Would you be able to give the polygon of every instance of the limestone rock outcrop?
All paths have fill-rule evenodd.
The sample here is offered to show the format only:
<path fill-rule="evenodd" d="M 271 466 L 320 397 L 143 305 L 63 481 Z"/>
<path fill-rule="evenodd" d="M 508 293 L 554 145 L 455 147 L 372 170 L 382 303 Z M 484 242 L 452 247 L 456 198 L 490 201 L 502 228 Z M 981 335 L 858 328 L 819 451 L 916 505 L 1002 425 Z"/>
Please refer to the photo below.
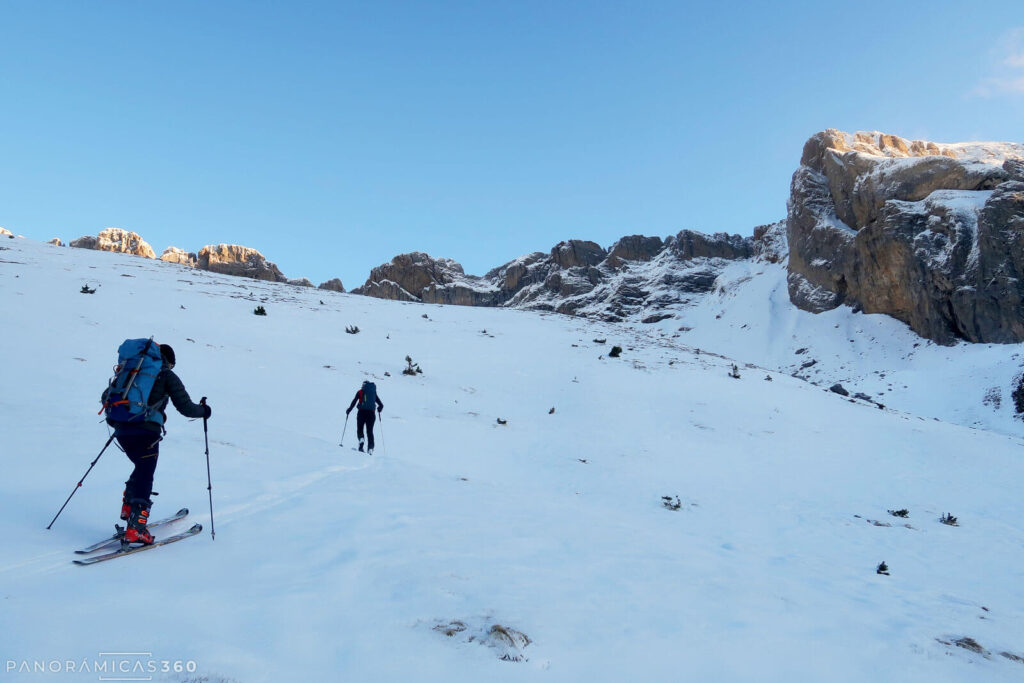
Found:
<path fill-rule="evenodd" d="M 322 283 L 318 287 L 318 289 L 333 291 L 343 293 L 345 289 L 340 278 L 334 278 Z"/>
<path fill-rule="evenodd" d="M 118 228 L 106 228 L 100 232 L 97 237 L 87 236 L 71 241 L 69 245 L 73 247 L 128 254 L 146 258 L 155 259 L 156 255 L 152 248 L 141 236 L 136 233 Z"/>
<path fill-rule="evenodd" d="M 221 244 L 204 246 L 198 253 L 196 267 L 203 270 L 224 274 L 274 282 L 287 282 L 288 280 L 275 264 L 266 260 L 260 252 L 254 249 L 238 245 Z"/>
<path fill-rule="evenodd" d="M 166 247 L 159 259 L 166 262 L 176 263 L 191 267 L 196 267 L 198 259 L 197 255 L 174 246 Z"/>
<path fill-rule="evenodd" d="M 97 249 L 98 240 L 97 237 L 86 235 L 69 242 L 69 246 L 74 248 L 91 249 Z"/>
<path fill-rule="evenodd" d="M 875 133 L 848 134 L 831 129 L 810 137 L 792 181 L 787 222 L 790 299 L 799 307 L 818 313 L 845 303 L 868 313 L 886 313 L 908 324 L 918 334 L 943 344 L 958 340 L 1006 343 L 1024 341 L 1024 263 L 1020 261 L 1024 230 L 1024 145 L 1009 143 L 940 144 Z"/>

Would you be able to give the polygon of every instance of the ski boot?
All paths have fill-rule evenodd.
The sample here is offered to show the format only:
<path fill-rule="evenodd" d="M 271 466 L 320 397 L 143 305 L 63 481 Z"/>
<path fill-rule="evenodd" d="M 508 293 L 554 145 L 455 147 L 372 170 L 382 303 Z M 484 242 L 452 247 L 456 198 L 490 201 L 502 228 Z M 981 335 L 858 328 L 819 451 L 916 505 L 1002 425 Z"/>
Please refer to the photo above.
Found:
<path fill-rule="evenodd" d="M 131 511 L 131 506 L 128 501 L 127 496 L 127 489 L 125 489 L 122 495 L 122 504 L 120 514 L 120 520 L 126 521 L 129 519 Z"/>
<path fill-rule="evenodd" d="M 364 440 L 360 438 L 358 448 L 359 453 L 364 451 Z"/>
<path fill-rule="evenodd" d="M 122 544 L 139 543 L 147 545 L 154 543 L 154 537 L 149 531 L 147 527 L 149 512 L 152 502 L 148 499 L 133 499 L 130 501 L 131 507 L 131 511 L 123 538 Z"/>

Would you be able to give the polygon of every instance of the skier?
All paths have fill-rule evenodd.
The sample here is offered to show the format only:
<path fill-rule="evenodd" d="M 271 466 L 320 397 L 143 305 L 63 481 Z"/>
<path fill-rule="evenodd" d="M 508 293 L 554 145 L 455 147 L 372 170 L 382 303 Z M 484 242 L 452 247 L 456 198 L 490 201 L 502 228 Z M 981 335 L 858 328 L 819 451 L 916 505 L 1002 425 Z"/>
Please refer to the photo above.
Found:
<path fill-rule="evenodd" d="M 133 423 L 117 422 L 108 418 L 107 422 L 114 428 L 114 435 L 123 450 L 134 466 L 123 495 L 120 518 L 128 521 L 123 541 L 131 543 L 153 544 L 154 538 L 147 528 L 155 469 L 157 464 L 159 445 L 165 431 L 160 423 L 148 421 Z M 203 399 L 200 404 L 193 403 L 182 382 L 172 370 L 175 365 L 175 353 L 170 345 L 159 344 L 162 365 L 148 397 L 148 407 L 166 420 L 165 411 L 169 398 L 182 415 L 192 418 L 209 418 L 213 412 Z M 108 388 L 102 395 L 103 403 L 107 403 Z"/>
<path fill-rule="evenodd" d="M 383 405 L 377 393 L 375 383 L 368 381 L 364 381 L 361 389 L 357 391 L 346 412 L 347 417 L 358 402 L 357 423 L 357 437 L 359 441 L 358 451 L 364 452 L 364 439 L 363 432 L 365 424 L 367 430 L 367 452 L 372 455 L 374 448 L 374 438 L 373 429 L 377 416 L 374 411 L 375 406 L 378 413 L 382 411 Z"/>

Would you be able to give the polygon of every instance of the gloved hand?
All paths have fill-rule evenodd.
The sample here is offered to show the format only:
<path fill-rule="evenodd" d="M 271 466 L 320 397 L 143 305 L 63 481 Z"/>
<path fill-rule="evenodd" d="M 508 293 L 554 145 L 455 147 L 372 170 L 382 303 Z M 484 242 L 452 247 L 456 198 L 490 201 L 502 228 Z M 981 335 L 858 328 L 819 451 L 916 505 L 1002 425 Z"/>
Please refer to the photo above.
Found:
<path fill-rule="evenodd" d="M 377 412 L 380 414 L 382 413 L 383 409 L 382 407 L 379 407 Z"/>
<path fill-rule="evenodd" d="M 350 416 L 349 415 L 351 411 L 351 408 L 350 408 L 345 411 L 346 416 Z"/>
<path fill-rule="evenodd" d="M 209 405 L 204 404 L 205 410 L 205 414 L 204 418 L 209 419 L 212 415 L 212 410 Z"/>

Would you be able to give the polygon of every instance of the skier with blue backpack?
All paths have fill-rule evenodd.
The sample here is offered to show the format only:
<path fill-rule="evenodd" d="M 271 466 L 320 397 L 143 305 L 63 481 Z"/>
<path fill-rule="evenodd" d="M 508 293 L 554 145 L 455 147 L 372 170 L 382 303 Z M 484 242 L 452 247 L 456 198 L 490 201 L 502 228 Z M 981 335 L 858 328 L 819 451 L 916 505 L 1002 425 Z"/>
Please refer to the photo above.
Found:
<path fill-rule="evenodd" d="M 212 411 L 203 398 L 199 404 L 193 403 L 180 378 L 174 373 L 175 355 L 171 345 L 156 343 L 151 339 L 127 339 L 118 349 L 119 361 L 113 378 L 101 398 L 107 422 L 114 430 L 114 437 L 135 467 L 125 483 L 120 518 L 128 521 L 123 540 L 127 543 L 153 544 L 154 538 L 147 528 L 154 477 L 159 451 L 159 443 L 166 432 L 164 426 L 168 401 L 183 415 L 190 418 L 210 418 Z"/>
<path fill-rule="evenodd" d="M 374 448 L 374 438 L 373 429 L 378 413 L 382 412 L 383 405 L 376 391 L 375 383 L 368 381 L 364 381 L 361 388 L 356 393 L 346 412 L 346 417 L 358 403 L 357 422 L 357 437 L 359 441 L 358 451 L 364 451 L 364 425 L 367 432 L 367 452 L 372 455 Z"/>

